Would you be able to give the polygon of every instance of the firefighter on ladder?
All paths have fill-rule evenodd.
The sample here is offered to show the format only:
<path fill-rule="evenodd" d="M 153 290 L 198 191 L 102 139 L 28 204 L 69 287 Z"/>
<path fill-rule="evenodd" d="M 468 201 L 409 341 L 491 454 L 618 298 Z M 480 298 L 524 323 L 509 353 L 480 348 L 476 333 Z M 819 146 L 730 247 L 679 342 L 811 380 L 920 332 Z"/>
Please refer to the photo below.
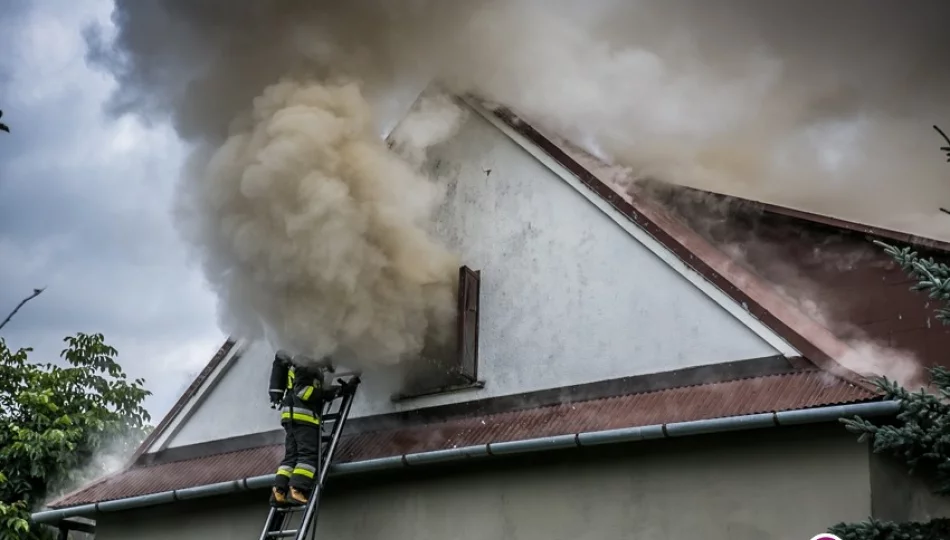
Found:
<path fill-rule="evenodd" d="M 325 404 L 333 399 L 340 393 L 341 387 L 331 385 L 327 374 L 335 372 L 332 364 L 326 359 L 318 362 L 299 355 L 293 358 L 284 350 L 276 352 L 271 371 L 269 393 L 272 406 L 281 410 L 281 424 L 285 431 L 285 453 L 277 472 L 270 499 L 271 505 L 280 506 L 291 504 L 306 504 L 320 466 L 321 445 L 321 418 Z"/>

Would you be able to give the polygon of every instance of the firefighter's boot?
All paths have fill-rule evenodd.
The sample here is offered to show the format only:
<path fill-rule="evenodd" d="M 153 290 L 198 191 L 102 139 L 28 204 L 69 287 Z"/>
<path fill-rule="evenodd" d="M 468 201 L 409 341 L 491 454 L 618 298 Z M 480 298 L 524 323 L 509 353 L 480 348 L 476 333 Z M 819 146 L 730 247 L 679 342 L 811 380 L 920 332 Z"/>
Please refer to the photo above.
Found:
<path fill-rule="evenodd" d="M 288 504 L 287 493 L 283 490 L 277 487 L 272 487 L 272 490 L 270 498 L 270 502 L 271 506 L 278 507 L 286 506 Z"/>
<path fill-rule="evenodd" d="M 307 494 L 303 491 L 293 486 L 290 491 L 290 502 L 297 504 L 306 505 L 309 501 Z"/>

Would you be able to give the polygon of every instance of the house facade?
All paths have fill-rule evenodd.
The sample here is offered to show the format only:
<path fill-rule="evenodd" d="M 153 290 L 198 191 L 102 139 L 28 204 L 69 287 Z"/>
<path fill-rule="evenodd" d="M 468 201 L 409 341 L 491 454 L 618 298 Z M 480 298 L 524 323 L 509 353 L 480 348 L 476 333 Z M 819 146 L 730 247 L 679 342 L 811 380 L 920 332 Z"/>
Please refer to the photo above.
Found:
<path fill-rule="evenodd" d="M 748 260 L 738 261 L 725 246 L 736 239 L 697 225 L 687 203 L 673 204 L 660 191 L 625 193 L 599 175 L 576 150 L 543 134 L 507 110 L 492 110 L 469 98 L 460 101 L 470 114 L 456 136 L 429 151 L 426 167 L 448 187 L 434 231 L 461 259 L 457 348 L 430 370 L 410 379 L 385 371 L 365 372 L 320 510 L 317 536 L 359 539 L 427 539 L 734 538 L 808 539 L 835 523 L 875 516 L 905 520 L 942 511 L 919 484 L 901 476 L 837 423 L 841 416 L 888 416 L 897 412 L 862 375 L 837 361 L 851 351 L 850 336 L 821 322 L 783 295 L 777 278 Z M 258 538 L 268 511 L 266 491 L 282 452 L 282 430 L 264 394 L 273 352 L 266 343 L 229 339 L 123 470 L 64 496 L 33 516 L 36 522 L 65 527 L 75 517 L 95 519 L 96 539 Z M 915 317 L 929 308 L 905 288 L 906 307 Z M 868 282 L 874 284 L 901 271 L 878 264 Z M 757 212 L 815 224 L 808 217 L 759 208 Z M 893 304 L 881 307 L 884 322 L 894 319 Z M 851 234 L 848 224 L 834 223 L 835 234 Z M 884 323 L 867 332 L 887 331 Z"/>

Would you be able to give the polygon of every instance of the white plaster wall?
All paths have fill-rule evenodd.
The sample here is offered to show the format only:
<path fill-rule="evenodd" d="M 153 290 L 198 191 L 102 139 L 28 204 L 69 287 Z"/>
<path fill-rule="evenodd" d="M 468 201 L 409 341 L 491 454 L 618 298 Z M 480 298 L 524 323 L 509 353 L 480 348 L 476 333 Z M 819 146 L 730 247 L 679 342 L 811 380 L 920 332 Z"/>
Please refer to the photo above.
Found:
<path fill-rule="evenodd" d="M 448 197 L 439 217 L 438 232 L 470 267 L 482 270 L 482 358 L 484 365 L 516 375 L 519 387 L 533 389 L 562 384 L 565 378 L 575 383 L 773 354 L 773 349 L 614 223 L 611 218 L 482 118 L 473 114 L 457 138 L 430 153 L 434 170 L 448 185 Z"/>
<path fill-rule="evenodd" d="M 622 229 L 605 213 L 478 114 L 471 114 L 459 135 L 429 153 L 431 171 L 447 184 L 447 199 L 439 215 L 436 233 L 461 255 L 465 264 L 481 272 L 479 375 L 487 384 L 483 390 L 418 399 L 392 405 L 384 381 L 367 377 L 354 413 L 366 414 L 503 395 L 620 377 L 778 354 L 776 350 Z"/>
<path fill-rule="evenodd" d="M 463 474 L 442 475 L 348 488 L 349 477 L 332 478 L 321 504 L 316 538 L 368 540 L 807 540 L 837 522 L 865 520 L 871 513 L 867 447 L 837 425 L 828 430 L 796 429 L 794 437 L 761 431 L 728 436 L 721 440 L 679 440 L 651 448 L 633 445 L 610 456 L 590 455 L 585 461 L 536 462 L 519 466 L 475 468 Z M 151 509 L 97 516 L 97 540 L 150 540 L 154 539 L 211 540 L 258 537 L 267 514 L 266 490 L 243 496 L 190 501 Z"/>
<path fill-rule="evenodd" d="M 777 354 L 775 349 L 625 231 L 603 211 L 483 118 L 473 112 L 457 137 L 430 152 L 430 169 L 447 187 L 447 196 L 434 232 L 462 256 L 463 263 L 481 272 L 479 355 L 479 376 L 487 385 L 482 389 L 392 403 L 394 377 L 384 373 L 367 373 L 351 415 L 362 416 L 503 395 Z M 265 395 L 272 350 L 257 344 L 244 354 L 172 442 L 171 447 L 278 428 L 276 413 L 267 407 Z M 232 420 L 220 422 L 222 412 Z"/>
<path fill-rule="evenodd" d="M 165 442 L 166 437 L 160 438 L 150 451 L 158 451 L 160 445 L 176 447 L 232 437 L 270 431 L 280 428 L 279 412 L 270 408 L 267 393 L 271 364 L 274 352 L 266 342 L 255 342 L 244 346 L 240 356 L 220 378 L 205 400 L 188 417 L 183 419 L 180 429 Z"/>

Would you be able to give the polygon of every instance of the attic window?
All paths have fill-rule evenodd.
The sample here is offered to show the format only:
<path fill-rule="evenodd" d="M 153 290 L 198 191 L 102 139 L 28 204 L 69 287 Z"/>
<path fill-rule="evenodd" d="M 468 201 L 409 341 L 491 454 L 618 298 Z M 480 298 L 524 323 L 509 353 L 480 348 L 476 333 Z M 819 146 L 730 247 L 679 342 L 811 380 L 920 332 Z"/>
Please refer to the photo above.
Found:
<path fill-rule="evenodd" d="M 413 369 L 405 375 L 401 392 L 393 396 L 393 400 L 399 400 L 467 389 L 484 387 L 484 383 L 478 380 L 478 339 L 480 271 L 474 271 L 463 265 L 459 270 L 458 283 L 458 301 L 455 337 L 446 348 L 427 347 L 419 361 Z"/>

